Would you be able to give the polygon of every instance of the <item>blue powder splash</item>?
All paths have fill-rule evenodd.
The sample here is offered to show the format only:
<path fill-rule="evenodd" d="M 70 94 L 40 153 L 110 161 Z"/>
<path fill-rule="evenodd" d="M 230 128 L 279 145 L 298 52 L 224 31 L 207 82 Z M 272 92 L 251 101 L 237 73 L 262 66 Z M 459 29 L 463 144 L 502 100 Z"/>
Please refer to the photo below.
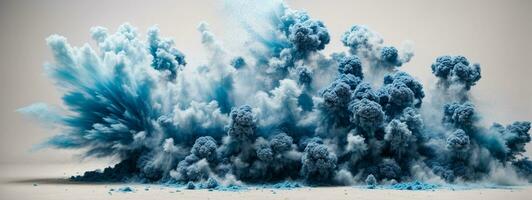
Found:
<path fill-rule="evenodd" d="M 230 27 L 243 31 L 242 47 L 234 49 L 224 46 L 205 22 L 197 26 L 207 58 L 193 67 L 171 39 L 163 37 L 156 26 L 149 29 L 144 37 L 133 25 L 124 24 L 114 33 L 103 27 L 94 27 L 90 31 L 97 46 L 72 47 L 64 36 L 52 35 L 46 40 L 55 59 L 44 68 L 63 93 L 64 109 L 40 103 L 17 110 L 32 116 L 60 133 L 43 142 L 42 147 L 85 150 L 84 157 L 117 157 L 120 162 L 101 171 L 91 171 L 71 178 L 76 181 L 162 183 L 178 184 L 190 189 L 237 190 L 246 185 L 261 184 L 282 188 L 299 187 L 286 181 L 294 181 L 314 186 L 351 185 L 367 182 L 372 186 L 387 180 L 398 180 L 397 188 L 431 188 L 430 184 L 406 181 L 438 179 L 451 183 L 498 180 L 493 175 L 504 170 L 512 183 L 532 182 L 532 162 L 524 156 L 525 145 L 531 141 L 530 132 L 531 122 L 517 121 L 506 125 L 495 123 L 490 127 L 484 127 L 479 121 L 482 117 L 470 93 L 481 80 L 481 66 L 459 55 L 437 57 L 432 64 L 426 63 L 436 78 L 436 88 L 430 96 L 439 98 L 425 99 L 424 87 L 416 78 L 401 70 L 407 67 L 414 54 L 409 45 L 391 46 L 367 26 L 355 24 L 343 34 L 340 41 L 345 47 L 344 51 L 327 55 L 322 52 L 332 42 L 325 23 L 311 17 L 309 13 L 290 9 L 285 3 L 230 1 L 228 8 L 238 10 L 240 27 Z"/>

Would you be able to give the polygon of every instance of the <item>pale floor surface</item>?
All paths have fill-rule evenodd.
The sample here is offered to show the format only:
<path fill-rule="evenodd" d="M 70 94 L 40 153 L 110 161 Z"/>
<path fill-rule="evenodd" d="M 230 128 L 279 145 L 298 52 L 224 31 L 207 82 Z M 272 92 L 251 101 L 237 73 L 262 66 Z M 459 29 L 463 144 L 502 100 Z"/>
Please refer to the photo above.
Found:
<path fill-rule="evenodd" d="M 132 200 L 141 199 L 186 199 L 201 200 L 218 199 L 225 200 L 244 199 L 249 200 L 253 199 L 284 200 L 315 199 L 360 199 L 399 200 L 403 199 L 414 200 L 438 199 L 495 200 L 532 200 L 532 186 L 520 187 L 512 189 L 486 189 L 454 190 L 444 189 L 433 191 L 409 191 L 387 190 L 371 190 L 352 187 L 338 187 L 304 188 L 289 190 L 251 189 L 246 191 L 234 192 L 199 190 L 187 190 L 151 185 L 125 184 L 78 184 L 65 181 L 68 175 L 75 174 L 77 169 L 82 171 L 99 167 L 97 166 L 83 165 L 80 169 L 79 164 L 65 164 L 61 165 L 0 165 L 0 200 L 23 200 L 27 199 L 36 200 L 85 199 L 89 200 L 108 199 L 128 199 Z M 128 193 L 116 192 L 110 192 L 110 188 L 117 189 L 124 186 L 129 186 L 137 191 Z M 149 188 L 148 192 L 144 188 Z"/>

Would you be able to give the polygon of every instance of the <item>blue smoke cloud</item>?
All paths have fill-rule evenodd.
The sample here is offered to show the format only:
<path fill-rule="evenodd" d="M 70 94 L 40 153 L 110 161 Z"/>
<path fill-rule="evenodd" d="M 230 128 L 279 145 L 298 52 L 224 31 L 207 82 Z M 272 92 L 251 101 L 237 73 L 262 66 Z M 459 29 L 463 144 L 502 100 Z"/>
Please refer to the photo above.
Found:
<path fill-rule="evenodd" d="M 366 182 L 372 188 L 379 182 L 398 182 L 418 180 L 439 180 L 451 182 L 491 180 L 492 172 L 501 169 L 513 171 L 524 181 L 531 181 L 532 162 L 523 156 L 524 146 L 530 142 L 530 122 L 518 121 L 506 126 L 496 123 L 490 128 L 482 127 L 478 121 L 481 117 L 468 93 L 480 79 L 480 65 L 471 63 L 463 56 L 441 56 L 430 66 L 438 81 L 434 96 L 441 96 L 447 104 L 424 103 L 425 92 L 422 85 L 416 78 L 400 70 L 414 55 L 407 43 L 398 48 L 386 45 L 377 33 L 362 25 L 354 25 L 340 39 L 347 51 L 326 55 L 321 52 L 331 41 L 325 24 L 304 12 L 292 10 L 283 3 L 266 5 L 260 13 L 265 17 L 254 24 L 241 18 L 242 29 L 250 37 L 244 37 L 247 45 L 237 51 L 225 48 L 205 22 L 198 26 L 207 57 L 203 65 L 195 66 L 187 65 L 184 54 L 176 48 L 171 39 L 161 37 L 158 27 L 149 28 L 144 39 L 133 26 L 124 23 L 114 34 L 102 27 L 91 28 L 92 37 L 97 43 L 96 50 L 87 44 L 80 47 L 72 47 L 64 36 L 52 35 L 46 40 L 56 60 L 45 69 L 63 93 L 64 111 L 41 103 L 22 108 L 20 112 L 33 116 L 61 133 L 44 142 L 47 147 L 85 150 L 84 156 L 103 157 L 117 157 L 121 162 L 102 171 L 91 171 L 72 179 L 82 181 L 132 181 L 188 184 L 189 188 L 214 188 L 220 185 L 277 182 L 296 180 L 311 184 L 340 185 Z M 433 113 L 442 117 L 434 120 Z"/>
<path fill-rule="evenodd" d="M 444 105 L 444 114 L 443 121 L 444 123 L 457 128 L 469 129 L 477 119 L 476 120 L 477 117 L 475 112 L 475 108 L 473 104 L 469 102 L 467 102 L 462 104 L 458 103 L 453 103 Z"/>
<path fill-rule="evenodd" d="M 301 160 L 302 164 L 301 174 L 309 181 L 329 181 L 332 177 L 334 173 L 336 167 L 337 161 L 337 157 L 329 151 L 327 146 L 322 144 L 314 143 L 309 143 L 306 147 L 303 155 Z"/>
<path fill-rule="evenodd" d="M 481 77 L 479 64 L 471 64 L 466 57 L 462 56 L 443 56 L 436 58 L 436 60 L 431 66 L 432 71 L 435 76 L 439 78 L 440 83 L 445 85 L 445 87 L 449 87 L 449 85 L 457 84 L 463 87 L 464 89 L 469 90 L 472 88 Z"/>
<path fill-rule="evenodd" d="M 367 99 L 363 99 L 358 101 L 354 101 L 354 103 L 350 105 L 350 110 L 353 114 L 351 118 L 351 122 L 364 131 L 370 133 L 372 133 L 378 129 L 381 128 L 384 121 L 385 116 L 381 106 L 376 102 Z"/>
<path fill-rule="evenodd" d="M 338 70 L 340 74 L 350 74 L 357 77 L 362 78 L 363 78 L 362 68 L 362 64 L 359 58 L 355 56 L 346 56 L 341 59 L 338 64 Z"/>
<path fill-rule="evenodd" d="M 152 65 L 155 69 L 160 70 L 165 70 L 170 73 L 169 75 L 171 79 L 175 78 L 176 74 L 180 67 L 186 65 L 185 57 L 183 53 L 182 53 L 174 47 L 173 41 L 170 39 L 160 38 L 159 33 L 159 29 L 156 27 L 152 27 L 147 33 L 149 49 L 150 53 L 153 57 L 152 61 Z"/>
<path fill-rule="evenodd" d="M 230 114 L 231 120 L 232 120 L 227 132 L 231 138 L 243 139 L 248 139 L 253 136 L 256 128 L 256 121 L 253 115 L 251 106 L 245 105 L 232 110 Z"/>
<path fill-rule="evenodd" d="M 216 142 L 212 137 L 208 136 L 204 136 L 198 138 L 192 147 L 191 151 L 191 155 L 192 154 L 199 158 L 204 158 L 208 160 L 209 161 L 214 161 L 219 158 L 216 152 L 217 148 L 218 148 Z"/>
<path fill-rule="evenodd" d="M 382 69 L 391 69 L 402 66 L 404 63 L 409 62 L 413 55 L 408 43 L 403 44 L 402 51 L 399 51 L 396 47 L 390 46 L 386 46 L 383 39 L 375 32 L 363 25 L 354 25 L 342 35 L 341 42 L 347 47 L 348 47 L 351 54 L 360 56 L 367 59 L 366 61 L 370 64 L 371 68 Z"/>

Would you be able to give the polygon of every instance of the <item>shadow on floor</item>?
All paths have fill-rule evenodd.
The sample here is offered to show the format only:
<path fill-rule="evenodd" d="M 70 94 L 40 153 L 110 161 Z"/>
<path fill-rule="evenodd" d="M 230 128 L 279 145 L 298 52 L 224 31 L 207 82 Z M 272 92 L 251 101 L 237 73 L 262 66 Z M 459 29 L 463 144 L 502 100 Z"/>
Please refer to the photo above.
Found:
<path fill-rule="evenodd" d="M 21 179 L 4 181 L 7 183 L 16 184 L 29 184 L 50 185 L 70 185 L 74 184 L 79 185 L 86 185 L 111 184 L 113 183 L 103 182 L 87 182 L 73 181 L 67 178 L 31 178 L 27 179 Z"/>

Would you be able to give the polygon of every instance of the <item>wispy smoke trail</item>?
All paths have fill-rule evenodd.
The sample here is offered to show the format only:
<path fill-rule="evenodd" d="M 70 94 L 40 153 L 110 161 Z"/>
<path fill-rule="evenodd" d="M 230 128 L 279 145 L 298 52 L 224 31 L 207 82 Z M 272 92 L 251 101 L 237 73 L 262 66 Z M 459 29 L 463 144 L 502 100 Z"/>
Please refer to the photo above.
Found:
<path fill-rule="evenodd" d="M 259 14 L 263 16 L 258 25 L 242 19 L 239 23 L 246 34 L 246 46 L 234 52 L 221 45 L 206 23 L 201 23 L 198 28 L 207 54 L 206 65 L 194 66 L 187 65 L 186 58 L 174 45 L 171 39 L 161 37 L 157 27 L 149 28 L 144 41 L 133 26 L 124 23 L 114 34 L 99 26 L 90 30 L 98 49 L 85 45 L 80 48 L 70 46 L 65 37 L 52 35 L 47 40 L 55 59 L 54 63 L 46 66 L 46 71 L 64 93 L 65 112 L 40 103 L 19 110 L 54 126 L 60 133 L 44 143 L 50 147 L 86 150 L 84 156 L 118 157 L 122 162 L 100 172 L 90 172 L 74 179 L 90 181 L 127 181 L 157 182 L 202 183 L 210 188 L 220 184 L 261 183 L 296 179 L 312 184 L 351 184 L 365 182 L 372 185 L 382 182 L 421 180 L 437 180 L 451 182 L 474 181 L 497 181 L 501 172 L 511 172 L 520 178 L 508 182 L 531 181 L 532 162 L 523 157 L 524 147 L 530 140 L 530 122 L 515 122 L 506 126 L 496 123 L 490 129 L 478 125 L 479 115 L 468 93 L 480 79 L 480 65 L 470 63 L 464 56 L 444 56 L 436 58 L 431 68 L 438 81 L 434 94 L 439 100 L 426 100 L 422 84 L 398 67 L 405 66 L 414 54 L 407 42 L 401 48 L 385 45 L 381 37 L 366 26 L 355 25 L 343 34 L 341 41 L 348 51 L 325 55 L 321 52 L 331 40 L 325 24 L 303 12 L 292 10 L 283 3 L 270 3 Z M 438 119 L 423 113 L 437 113 Z M 251 15 L 243 9 L 240 14 Z"/>

